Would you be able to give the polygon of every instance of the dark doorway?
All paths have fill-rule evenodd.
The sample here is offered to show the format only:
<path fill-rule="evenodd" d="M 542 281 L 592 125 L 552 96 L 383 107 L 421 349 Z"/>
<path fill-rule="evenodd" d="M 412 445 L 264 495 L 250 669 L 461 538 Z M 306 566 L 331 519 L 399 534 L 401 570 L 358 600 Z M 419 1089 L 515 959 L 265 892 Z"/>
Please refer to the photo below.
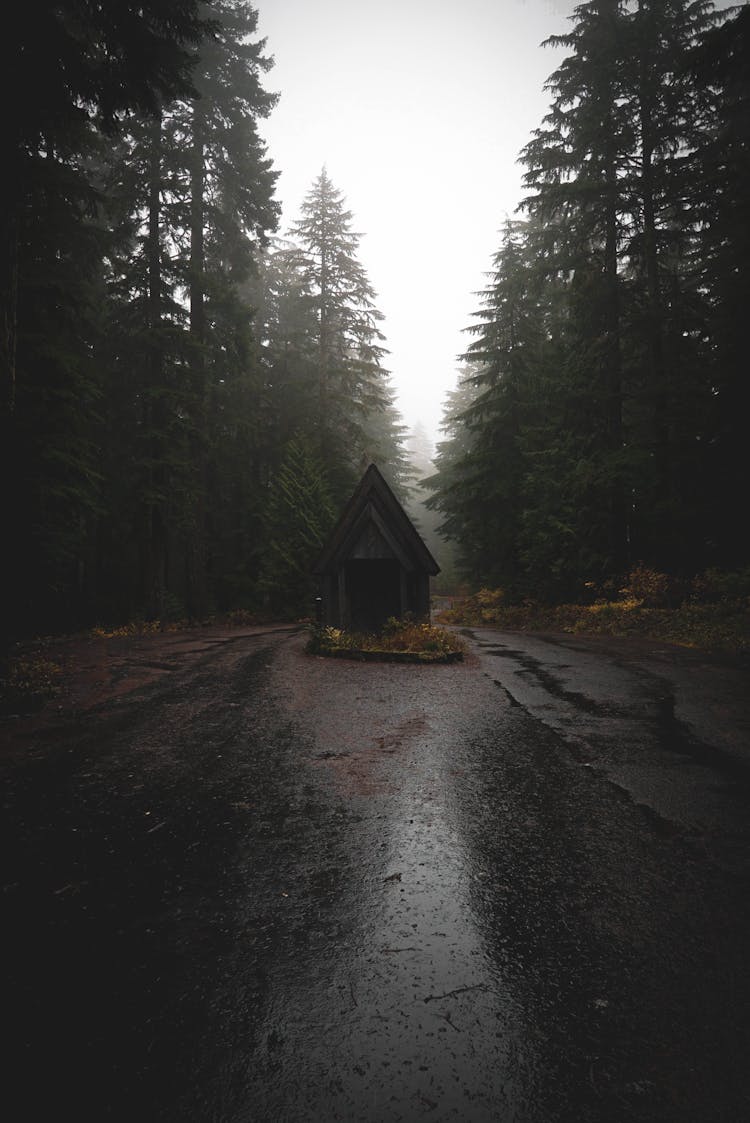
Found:
<path fill-rule="evenodd" d="M 401 613 L 401 586 L 400 565 L 396 559 L 354 559 L 347 562 L 345 574 L 347 591 L 350 607 L 350 627 L 363 631 L 378 631 L 389 617 L 399 617 Z"/>

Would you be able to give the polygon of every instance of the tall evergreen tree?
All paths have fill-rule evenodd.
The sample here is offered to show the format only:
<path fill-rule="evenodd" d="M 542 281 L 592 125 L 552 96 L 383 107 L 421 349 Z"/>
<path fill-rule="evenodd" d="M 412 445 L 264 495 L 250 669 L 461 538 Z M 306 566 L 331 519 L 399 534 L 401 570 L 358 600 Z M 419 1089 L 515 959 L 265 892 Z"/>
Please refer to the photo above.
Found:
<path fill-rule="evenodd" d="M 588 385 L 591 469 L 605 492 L 589 511 L 598 523 L 602 515 L 608 521 L 606 569 L 618 573 L 633 553 L 672 568 L 700 551 L 698 527 L 705 510 L 699 502 L 699 442 L 707 434 L 701 420 L 710 406 L 699 339 L 700 299 L 690 274 L 695 233 L 686 211 L 684 156 L 695 146 L 706 107 L 683 71 L 688 49 L 712 22 L 712 5 L 701 0 L 592 0 L 575 8 L 573 31 L 551 41 L 571 51 L 547 83 L 555 98 L 546 120 L 524 151 L 530 194 L 523 204 L 545 225 L 548 268 L 561 268 L 570 278 L 567 375 L 573 396 Z"/>
<path fill-rule="evenodd" d="M 436 528 L 439 534 L 455 544 L 457 556 L 456 563 L 460 574 L 477 580 L 480 569 L 475 551 L 477 524 L 477 515 L 482 516 L 471 502 L 469 477 L 472 472 L 468 462 L 473 445 L 473 436 L 467 424 L 467 413 L 479 393 L 476 377 L 480 369 L 477 365 L 466 363 L 459 371 L 455 388 L 447 393 L 443 406 L 441 429 L 444 436 L 437 444 L 433 460 L 434 472 L 421 480 L 421 485 L 428 493 L 425 503 L 428 510 L 436 512 L 442 517 Z"/>
<path fill-rule="evenodd" d="M 617 468 L 623 440 L 622 338 L 622 302 L 619 254 L 627 211 L 625 171 L 633 143 L 633 123 L 623 94 L 626 62 L 622 53 L 626 24 L 623 0 L 591 0 L 575 8 L 573 30 L 566 35 L 553 37 L 548 42 L 571 51 L 546 83 L 554 99 L 543 123 L 524 150 L 523 159 L 528 169 L 525 180 L 530 192 L 523 204 L 544 228 L 550 270 L 574 276 L 584 316 L 579 322 L 580 375 L 588 383 L 601 458 L 608 465 L 599 475 L 610 480 L 605 503 L 610 564 L 615 570 L 623 566 L 626 555 L 626 525 L 623 481 Z"/>
<path fill-rule="evenodd" d="M 211 31 L 198 54 L 194 75 L 196 95 L 167 105 L 158 117 L 134 122 L 112 178 L 120 187 L 121 229 L 126 233 L 120 259 L 113 260 L 112 280 L 134 408 L 140 421 L 126 435 L 142 468 L 133 481 L 141 579 L 135 600 L 151 615 L 161 615 L 167 594 L 180 598 L 189 614 L 200 617 L 217 597 L 221 600 L 226 566 L 236 574 L 239 543 L 252 555 L 248 540 L 253 509 L 257 529 L 262 493 L 252 446 L 252 434 L 257 435 L 261 376 L 250 325 L 250 312 L 242 288 L 279 211 L 272 198 L 275 176 L 257 132 L 257 119 L 268 114 L 276 99 L 262 88 L 261 78 L 268 68 L 261 41 L 253 40 L 257 17 L 253 9 L 234 0 L 214 0 L 203 9 L 211 18 Z M 247 490 L 240 496 L 228 481 L 232 465 Z M 145 362 L 138 363 L 133 344 L 139 346 Z"/>
<path fill-rule="evenodd" d="M 82 612 L 93 559 L 89 547 L 95 511 L 100 505 L 98 440 L 102 390 L 98 357 L 103 303 L 102 258 L 109 249 L 105 230 L 96 218 L 101 201 L 91 166 L 100 162 L 100 135 L 116 136 L 124 118 L 133 112 L 154 110 L 161 101 L 189 91 L 194 47 L 206 30 L 196 0 L 150 0 L 143 4 L 100 5 L 80 0 L 21 8 L 6 28 L 0 46 L 0 74 L 7 111 L 0 130 L 6 169 L 0 187 L 0 443 L 3 451 L 3 478 L 19 480 L 9 496 L 8 524 L 17 570 L 8 617 L 9 630 L 71 622 Z"/>
<path fill-rule="evenodd" d="M 47 153 L 26 189 L 25 205 L 19 221 L 18 306 L 14 329 L 16 344 L 15 381 L 12 406 L 4 415 L 1 440 L 6 522 L 10 571 L 6 591 L 12 592 L 2 611 L 10 633 L 46 624 L 48 629 L 73 624 L 82 605 L 87 563 L 86 543 L 98 508 L 100 475 L 96 443 L 97 418 L 101 403 L 101 381 L 94 353 L 101 334 L 101 263 L 104 235 L 90 219 L 96 201 L 87 181 L 83 159 L 62 146 Z"/>
<path fill-rule="evenodd" d="M 746 518 L 738 517 L 737 486 L 750 477 L 750 449 L 744 433 L 745 420 L 750 413 L 750 385 L 745 334 L 746 309 L 750 306 L 750 9 L 746 4 L 721 25 L 705 33 L 689 56 L 684 77 L 696 84 L 704 97 L 711 97 L 710 109 L 694 150 L 685 160 L 687 190 L 684 194 L 698 235 L 695 262 L 697 284 L 706 301 L 706 316 L 699 326 L 705 342 L 703 372 L 710 389 L 711 407 L 705 411 L 713 424 L 709 439 L 702 442 L 704 454 L 702 487 L 709 493 L 704 522 L 707 556 L 712 565 L 733 566 L 746 563 L 750 553 L 750 527 Z"/>
<path fill-rule="evenodd" d="M 687 73 L 685 62 L 692 47 L 717 18 L 709 0 L 637 0 L 629 19 L 621 53 L 633 63 L 626 69 L 624 90 L 634 122 L 634 144 L 629 177 L 631 219 L 622 255 L 629 274 L 630 398 L 638 400 L 638 409 L 630 424 L 629 440 L 648 451 L 648 475 L 641 472 L 634 482 L 638 499 L 631 519 L 634 544 L 662 568 L 679 569 L 685 558 L 699 559 L 706 508 L 701 460 L 708 435 L 705 420 L 711 412 L 711 389 L 705 376 L 707 356 L 701 344 L 703 307 L 695 270 L 696 226 L 688 205 L 687 154 L 695 149 L 711 111 L 710 100 Z"/>
<path fill-rule="evenodd" d="M 304 439 L 293 439 L 286 447 L 281 465 L 271 484 L 266 522 L 267 543 L 264 568 L 263 584 L 270 607 L 277 614 L 296 616 L 312 614 L 314 585 L 311 568 L 335 519 L 334 508 L 324 469 L 316 453 Z"/>
<path fill-rule="evenodd" d="M 456 546 L 445 537 L 438 529 L 442 520 L 439 511 L 428 505 L 430 494 L 426 483 L 435 473 L 435 449 L 433 441 L 422 423 L 418 422 L 407 437 L 406 447 L 414 484 L 404 502 L 405 509 L 428 548 L 440 567 L 440 573 L 432 582 L 433 591 L 454 591 L 458 580 Z"/>
<path fill-rule="evenodd" d="M 328 466 L 335 495 L 340 502 L 350 490 L 366 459 L 379 458 L 386 473 L 390 468 L 397 484 L 403 457 L 393 399 L 383 361 L 386 353 L 380 328 L 383 317 L 375 305 L 375 294 L 358 255 L 360 236 L 351 230 L 352 213 L 345 208 L 343 196 L 334 186 L 324 168 L 303 203 L 300 219 L 292 227 L 293 259 L 305 296 L 313 308 L 316 326 L 314 353 L 315 402 L 313 415 L 321 457 Z"/>
<path fill-rule="evenodd" d="M 24 256 L 19 241 L 23 216 L 35 183 L 50 170 L 38 163 L 53 151 L 70 152 L 74 143 L 79 156 L 82 125 L 95 117 L 106 130 L 113 130 L 122 118 L 133 111 L 153 111 L 161 102 L 189 89 L 194 46 L 206 31 L 199 0 L 147 0 L 143 3 L 96 4 L 88 0 L 65 0 L 19 7 L 5 28 L 0 47 L 0 88 L 5 106 L 14 109 L 3 114 L 0 142 L 6 164 L 0 194 L 0 369 L 3 408 L 13 409 L 16 388 L 17 312 Z"/>
<path fill-rule="evenodd" d="M 107 217 L 114 235 L 107 259 L 107 330 L 98 355 L 105 376 L 103 446 L 105 494 L 98 536 L 102 556 L 102 580 L 111 597 L 116 588 L 120 612 L 145 612 L 150 618 L 163 616 L 169 584 L 170 529 L 175 517 L 175 497 L 184 492 L 187 467 L 182 418 L 187 414 L 186 376 L 188 353 L 187 314 L 182 296 L 183 271 L 175 248 L 180 230 L 172 220 L 182 164 L 167 140 L 166 108 L 151 117 L 134 119 L 102 174 Z M 121 463 L 130 464 L 126 478 L 122 478 Z"/>
<path fill-rule="evenodd" d="M 225 444 L 219 439 L 227 396 L 235 379 L 248 375 L 247 365 L 253 353 L 246 335 L 249 325 L 239 286 L 248 276 L 268 231 L 276 228 L 280 208 L 271 198 L 276 178 L 257 130 L 257 120 L 267 116 L 278 98 L 264 89 L 260 80 L 272 64 L 264 55 L 265 40 L 256 40 L 257 12 L 243 0 L 210 0 L 206 7 L 215 28 L 200 50 L 195 75 L 197 96 L 190 101 L 186 117 L 177 113 L 174 125 L 175 141 L 188 149 L 188 214 L 190 252 L 186 282 L 189 301 L 191 412 L 190 436 L 191 500 L 186 539 L 188 608 L 194 616 L 204 616 L 210 600 L 210 574 L 215 567 L 211 554 L 218 527 L 214 484 Z M 237 339 L 239 347 L 227 343 Z"/>
<path fill-rule="evenodd" d="M 575 572 L 580 560 L 571 548 L 572 528 L 566 528 L 563 509 L 536 509 L 536 520 L 530 521 L 526 494 L 531 487 L 544 491 L 549 457 L 554 455 L 558 473 L 568 456 L 561 433 L 550 428 L 561 421 L 559 413 L 550 421 L 550 396 L 560 382 L 564 353 L 559 341 L 562 317 L 559 288 L 537 269 L 537 229 L 534 223 L 507 222 L 475 325 L 469 329 L 475 338 L 465 357 L 469 364 L 461 399 L 451 407 L 450 440 L 438 447 L 436 475 L 426 482 L 437 491 L 431 502 L 447 516 L 442 529 L 458 541 L 464 567 L 479 583 L 502 585 L 511 596 L 525 593 L 532 581 L 538 594 L 551 594 L 552 576 L 540 562 L 552 551 L 558 558 L 557 574 Z"/>

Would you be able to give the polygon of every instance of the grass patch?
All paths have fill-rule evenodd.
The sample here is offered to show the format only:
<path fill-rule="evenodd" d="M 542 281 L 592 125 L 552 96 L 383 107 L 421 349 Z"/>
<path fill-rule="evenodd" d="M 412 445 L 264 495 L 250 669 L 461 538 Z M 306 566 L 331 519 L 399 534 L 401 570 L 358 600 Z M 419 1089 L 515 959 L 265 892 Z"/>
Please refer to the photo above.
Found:
<path fill-rule="evenodd" d="M 311 654 L 374 661 L 404 662 L 429 664 L 454 662 L 463 659 L 466 646 L 461 638 L 445 628 L 427 623 L 422 623 L 408 619 L 398 620 L 391 618 L 379 633 L 352 632 L 328 626 L 312 628 L 306 650 Z"/>

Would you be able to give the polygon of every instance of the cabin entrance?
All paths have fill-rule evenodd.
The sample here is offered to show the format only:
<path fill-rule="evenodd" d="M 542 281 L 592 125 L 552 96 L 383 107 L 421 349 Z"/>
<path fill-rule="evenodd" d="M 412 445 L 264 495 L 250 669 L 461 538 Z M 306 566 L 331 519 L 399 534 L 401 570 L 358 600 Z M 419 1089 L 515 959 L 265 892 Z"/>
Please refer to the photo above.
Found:
<path fill-rule="evenodd" d="M 345 572 L 346 589 L 349 601 L 350 618 L 349 625 L 352 629 L 362 631 L 378 631 L 389 617 L 401 617 L 401 567 L 397 559 L 351 559 L 346 563 Z"/>

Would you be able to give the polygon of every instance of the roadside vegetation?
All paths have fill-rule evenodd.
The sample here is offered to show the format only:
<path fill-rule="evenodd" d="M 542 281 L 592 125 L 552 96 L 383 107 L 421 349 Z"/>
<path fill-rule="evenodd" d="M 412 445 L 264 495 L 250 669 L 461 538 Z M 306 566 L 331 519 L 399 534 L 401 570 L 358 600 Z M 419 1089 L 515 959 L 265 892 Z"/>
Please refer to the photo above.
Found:
<path fill-rule="evenodd" d="M 241 627 L 273 622 L 277 622 L 278 618 L 267 613 L 255 613 L 241 608 L 217 615 L 210 615 L 200 620 L 196 620 L 183 617 L 174 619 L 164 618 L 145 620 L 141 618 L 122 624 L 95 624 L 88 633 L 93 638 L 107 639 L 120 637 L 125 638 L 160 634 L 164 632 L 179 632 L 200 627 L 220 626 L 229 627 Z"/>
<path fill-rule="evenodd" d="M 308 654 L 379 661 L 430 663 L 444 663 L 462 660 L 466 647 L 464 641 L 455 633 L 437 625 L 416 621 L 407 617 L 403 619 L 390 618 L 379 633 L 352 632 L 329 626 L 313 626 L 307 646 Z"/>
<path fill-rule="evenodd" d="M 223 614 L 208 616 L 199 621 L 182 618 L 165 618 L 149 620 L 138 618 L 126 623 L 99 623 L 82 632 L 40 636 L 14 643 L 4 654 L 0 652 L 0 715 L 34 713 L 61 694 L 65 657 L 61 654 L 71 642 L 84 641 L 136 640 L 206 628 L 240 628 L 279 622 L 278 618 L 248 612 L 244 609 L 236 609 Z"/>
<path fill-rule="evenodd" d="M 19 712 L 32 712 L 41 708 L 45 703 L 59 694 L 62 668 L 58 662 L 46 656 L 41 641 L 38 649 L 8 660 L 0 668 L 0 714 Z"/>
<path fill-rule="evenodd" d="M 750 568 L 732 574 L 711 570 L 690 581 L 681 581 L 642 565 L 634 568 L 625 583 L 619 588 L 589 588 L 590 599 L 582 603 L 544 604 L 529 599 L 512 604 L 502 589 L 482 589 L 441 612 L 438 619 L 441 624 L 473 626 L 490 625 L 521 631 L 551 631 L 619 636 L 645 636 L 684 646 L 739 654 L 750 653 Z"/>

